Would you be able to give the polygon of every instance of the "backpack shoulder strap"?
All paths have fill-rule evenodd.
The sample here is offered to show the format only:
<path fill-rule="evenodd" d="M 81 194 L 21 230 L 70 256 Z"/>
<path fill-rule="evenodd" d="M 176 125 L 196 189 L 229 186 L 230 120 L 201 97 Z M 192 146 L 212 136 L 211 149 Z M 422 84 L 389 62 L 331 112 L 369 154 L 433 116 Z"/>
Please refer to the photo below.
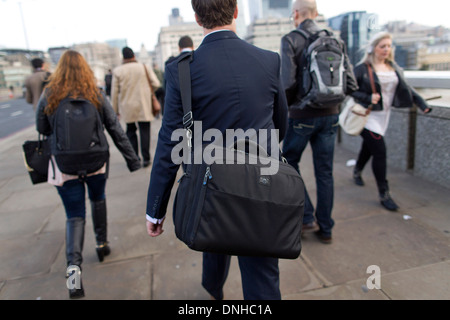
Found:
<path fill-rule="evenodd" d="M 296 29 L 292 31 L 295 32 L 301 35 L 307 40 L 308 40 L 308 38 L 312 35 L 304 30 L 296 28 Z"/>

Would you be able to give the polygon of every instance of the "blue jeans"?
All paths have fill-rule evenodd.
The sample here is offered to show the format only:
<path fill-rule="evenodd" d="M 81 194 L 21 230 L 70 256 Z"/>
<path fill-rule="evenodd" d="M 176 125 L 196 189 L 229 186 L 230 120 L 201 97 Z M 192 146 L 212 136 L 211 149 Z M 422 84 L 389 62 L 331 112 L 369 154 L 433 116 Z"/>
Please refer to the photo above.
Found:
<path fill-rule="evenodd" d="M 287 133 L 283 143 L 283 155 L 289 163 L 300 173 L 299 164 L 303 153 L 308 143 L 311 144 L 316 181 L 317 193 L 316 220 L 322 234 L 326 236 L 331 236 L 333 226 L 335 221 L 331 218 L 334 198 L 334 188 L 333 169 L 334 151 L 338 125 L 338 115 L 328 116 L 304 119 L 289 119 L 289 125 Z M 305 188 L 305 206 L 303 224 L 314 222 L 314 209 L 307 191 Z"/>
<path fill-rule="evenodd" d="M 67 219 L 78 217 L 85 219 L 86 213 L 85 198 L 86 190 L 85 186 L 87 185 L 88 189 L 88 196 L 91 201 L 100 201 L 105 199 L 106 176 L 103 174 L 98 174 L 86 178 L 84 182 L 79 181 L 78 179 L 66 181 L 62 187 L 56 187 L 61 198 L 66 211 Z"/>

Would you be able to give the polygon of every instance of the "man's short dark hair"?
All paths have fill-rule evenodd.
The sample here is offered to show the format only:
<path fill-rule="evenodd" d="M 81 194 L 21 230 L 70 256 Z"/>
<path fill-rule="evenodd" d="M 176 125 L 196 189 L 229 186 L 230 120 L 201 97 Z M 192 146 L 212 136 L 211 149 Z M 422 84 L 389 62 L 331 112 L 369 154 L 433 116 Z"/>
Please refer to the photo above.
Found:
<path fill-rule="evenodd" d="M 39 58 L 36 58 L 32 60 L 31 63 L 34 69 L 42 68 L 44 62 L 43 60 Z"/>
<path fill-rule="evenodd" d="M 192 7 L 194 11 L 197 14 L 199 21 L 205 29 L 211 29 L 231 24 L 233 20 L 235 11 L 237 6 L 237 0 L 191 0 Z"/>
<path fill-rule="evenodd" d="M 123 58 L 126 59 L 131 59 L 135 57 L 134 53 L 132 49 L 128 47 L 124 47 L 122 50 Z"/>
<path fill-rule="evenodd" d="M 181 49 L 187 48 L 191 48 L 195 45 L 193 45 L 193 40 L 188 36 L 185 36 L 181 37 L 178 44 Z"/>

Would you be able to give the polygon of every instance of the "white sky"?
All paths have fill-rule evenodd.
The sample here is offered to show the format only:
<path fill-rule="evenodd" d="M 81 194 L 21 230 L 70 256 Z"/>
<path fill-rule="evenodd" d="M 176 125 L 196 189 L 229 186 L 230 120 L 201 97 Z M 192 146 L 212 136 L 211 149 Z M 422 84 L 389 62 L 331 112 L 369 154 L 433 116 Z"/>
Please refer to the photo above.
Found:
<path fill-rule="evenodd" d="M 171 13 L 172 8 L 179 7 L 181 15 L 185 21 L 195 21 L 190 0 L 76 0 L 0 0 L 0 46 L 11 48 L 27 48 L 20 10 L 21 5 L 29 45 L 29 49 L 46 50 L 50 47 L 59 46 L 69 46 L 75 43 L 92 42 L 126 38 L 130 47 L 137 52 L 143 43 L 148 50 L 152 50 L 157 42 L 158 36 L 161 26 L 168 26 L 168 17 Z M 404 20 L 432 26 L 442 25 L 450 28 L 450 1 L 446 0 L 344 0 L 317 0 L 319 11 L 327 18 L 349 11 L 365 11 L 378 14 L 381 23 L 394 20 Z M 426 6 L 422 7 L 419 3 Z"/>

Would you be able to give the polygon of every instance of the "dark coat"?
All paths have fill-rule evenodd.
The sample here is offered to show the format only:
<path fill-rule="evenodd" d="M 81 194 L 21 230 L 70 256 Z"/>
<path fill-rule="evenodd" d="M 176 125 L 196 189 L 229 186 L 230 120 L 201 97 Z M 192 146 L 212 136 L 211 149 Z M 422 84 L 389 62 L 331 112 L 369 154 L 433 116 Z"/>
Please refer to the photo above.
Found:
<path fill-rule="evenodd" d="M 431 107 L 426 102 L 412 87 L 408 85 L 403 75 L 403 71 L 397 64 L 393 63 L 392 65 L 397 75 L 399 82 L 395 94 L 393 102 L 393 107 L 402 108 L 411 108 L 415 103 L 420 109 L 424 110 Z M 355 92 L 352 95 L 356 100 L 360 104 L 367 108 L 371 105 L 372 89 L 367 65 L 363 63 L 357 66 L 354 71 L 360 89 Z M 375 71 L 373 70 L 374 81 L 377 93 L 381 94 L 381 85 L 379 80 Z M 373 105 L 373 111 L 379 111 L 383 110 L 383 100 L 382 96 L 377 105 Z"/>

